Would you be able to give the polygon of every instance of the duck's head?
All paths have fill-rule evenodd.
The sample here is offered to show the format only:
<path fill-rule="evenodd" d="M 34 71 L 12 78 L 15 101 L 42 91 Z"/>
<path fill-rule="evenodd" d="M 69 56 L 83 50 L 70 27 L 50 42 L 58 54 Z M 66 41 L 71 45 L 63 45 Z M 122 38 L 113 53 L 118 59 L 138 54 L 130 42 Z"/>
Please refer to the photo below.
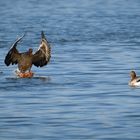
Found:
<path fill-rule="evenodd" d="M 131 80 L 135 79 L 136 78 L 136 74 L 135 71 L 131 71 L 130 74 Z"/>
<path fill-rule="evenodd" d="M 31 53 L 33 52 L 33 49 L 31 48 L 29 48 L 28 52 Z"/>
<path fill-rule="evenodd" d="M 26 52 L 28 55 L 32 55 L 33 51 L 33 49 L 32 48 L 28 48 L 30 49 Z"/>

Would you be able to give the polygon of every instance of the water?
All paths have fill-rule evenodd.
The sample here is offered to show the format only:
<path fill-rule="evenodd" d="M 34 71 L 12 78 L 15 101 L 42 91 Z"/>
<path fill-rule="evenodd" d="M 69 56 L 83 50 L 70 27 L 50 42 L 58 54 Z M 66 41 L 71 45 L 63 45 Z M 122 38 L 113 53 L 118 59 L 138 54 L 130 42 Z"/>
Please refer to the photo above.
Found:
<path fill-rule="evenodd" d="M 140 2 L 137 0 L 77 0 L 74 1 L 64 0 L 59 1 L 55 0 L 18 0 L 20 1 L 0 0 L 0 45 L 0 78 L 0 140 L 17 140 L 21 139 L 36 140 L 82 140 L 140 140 L 140 135 L 139 131 L 140 127 L 140 88 L 132 88 L 127 85 L 130 79 L 129 72 L 134 69 L 140 75 L 140 15 Z M 40 42 L 40 34 L 43 29 L 52 47 L 52 55 L 51 62 L 46 66 L 42 68 L 33 67 L 32 69 L 35 73 L 35 77 L 31 79 L 17 79 L 14 73 L 16 66 L 5 66 L 4 62 L 4 58 L 14 40 L 25 32 L 27 32 L 26 36 L 18 46 L 19 51 L 24 51 L 31 47 L 36 51 Z"/>

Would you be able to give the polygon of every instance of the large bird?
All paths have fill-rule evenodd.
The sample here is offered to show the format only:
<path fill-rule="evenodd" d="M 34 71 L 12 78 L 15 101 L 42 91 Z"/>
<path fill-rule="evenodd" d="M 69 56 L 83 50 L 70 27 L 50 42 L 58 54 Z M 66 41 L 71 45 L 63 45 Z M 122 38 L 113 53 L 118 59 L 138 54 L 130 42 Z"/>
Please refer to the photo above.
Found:
<path fill-rule="evenodd" d="M 24 35 L 16 40 L 13 44 L 11 48 L 7 54 L 4 61 L 7 66 L 9 66 L 11 64 L 16 64 L 18 65 L 18 69 L 17 74 L 19 77 L 31 77 L 33 76 L 33 72 L 31 72 L 31 68 L 33 64 L 34 65 L 38 67 L 42 67 L 46 65 L 47 65 L 50 60 L 51 56 L 51 49 L 50 45 L 45 36 L 43 30 L 41 33 L 41 42 L 38 50 L 33 54 L 33 49 L 30 48 L 27 52 L 20 53 L 17 49 L 17 44 L 21 41 L 24 36 Z"/>

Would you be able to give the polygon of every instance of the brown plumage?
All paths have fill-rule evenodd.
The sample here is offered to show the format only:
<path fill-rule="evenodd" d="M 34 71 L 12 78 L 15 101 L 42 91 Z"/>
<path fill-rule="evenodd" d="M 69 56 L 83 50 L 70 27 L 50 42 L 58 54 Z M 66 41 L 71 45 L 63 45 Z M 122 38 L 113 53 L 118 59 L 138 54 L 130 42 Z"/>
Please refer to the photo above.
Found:
<path fill-rule="evenodd" d="M 131 71 L 130 74 L 131 80 L 129 81 L 129 85 L 134 87 L 135 86 L 140 86 L 140 77 L 136 75 L 135 71 Z"/>
<path fill-rule="evenodd" d="M 5 58 L 5 61 L 4 61 L 7 66 L 9 66 L 10 64 L 14 65 L 12 64 L 17 64 L 18 66 L 18 68 L 21 73 L 26 73 L 24 72 L 28 71 L 30 72 L 32 65 L 34 65 L 38 67 L 42 67 L 48 64 L 49 61 L 51 56 L 51 50 L 50 45 L 45 37 L 44 33 L 43 32 L 42 30 L 41 35 L 41 42 L 38 50 L 33 54 L 33 50 L 31 49 L 30 49 L 26 52 L 21 53 L 16 49 L 17 45 L 21 40 L 24 36 L 24 35 L 16 40 L 13 44 L 11 48 L 7 54 Z"/>

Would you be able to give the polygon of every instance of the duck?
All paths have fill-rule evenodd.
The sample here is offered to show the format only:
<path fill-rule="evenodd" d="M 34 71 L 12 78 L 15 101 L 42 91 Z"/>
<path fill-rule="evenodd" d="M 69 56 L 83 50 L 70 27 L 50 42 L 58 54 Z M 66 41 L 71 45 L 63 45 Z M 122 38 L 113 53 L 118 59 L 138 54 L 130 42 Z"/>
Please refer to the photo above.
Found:
<path fill-rule="evenodd" d="M 130 74 L 131 80 L 129 82 L 129 86 L 135 87 L 140 86 L 140 77 L 137 76 L 135 71 L 131 71 Z"/>
<path fill-rule="evenodd" d="M 33 77 L 34 73 L 31 70 L 31 69 L 33 65 L 37 67 L 42 67 L 48 64 L 50 60 L 51 56 L 51 48 L 49 43 L 45 36 L 44 32 L 42 30 L 41 35 L 41 42 L 40 42 L 38 50 L 34 53 L 32 48 L 30 48 L 25 52 L 19 52 L 17 48 L 18 43 L 22 40 L 25 35 L 25 34 L 22 36 L 16 39 L 16 40 L 13 44 L 8 52 L 5 57 L 4 64 L 5 62 L 6 66 L 14 65 L 14 63 L 18 67 L 16 71 L 15 71 L 17 76 L 21 77 L 19 78 Z"/>

